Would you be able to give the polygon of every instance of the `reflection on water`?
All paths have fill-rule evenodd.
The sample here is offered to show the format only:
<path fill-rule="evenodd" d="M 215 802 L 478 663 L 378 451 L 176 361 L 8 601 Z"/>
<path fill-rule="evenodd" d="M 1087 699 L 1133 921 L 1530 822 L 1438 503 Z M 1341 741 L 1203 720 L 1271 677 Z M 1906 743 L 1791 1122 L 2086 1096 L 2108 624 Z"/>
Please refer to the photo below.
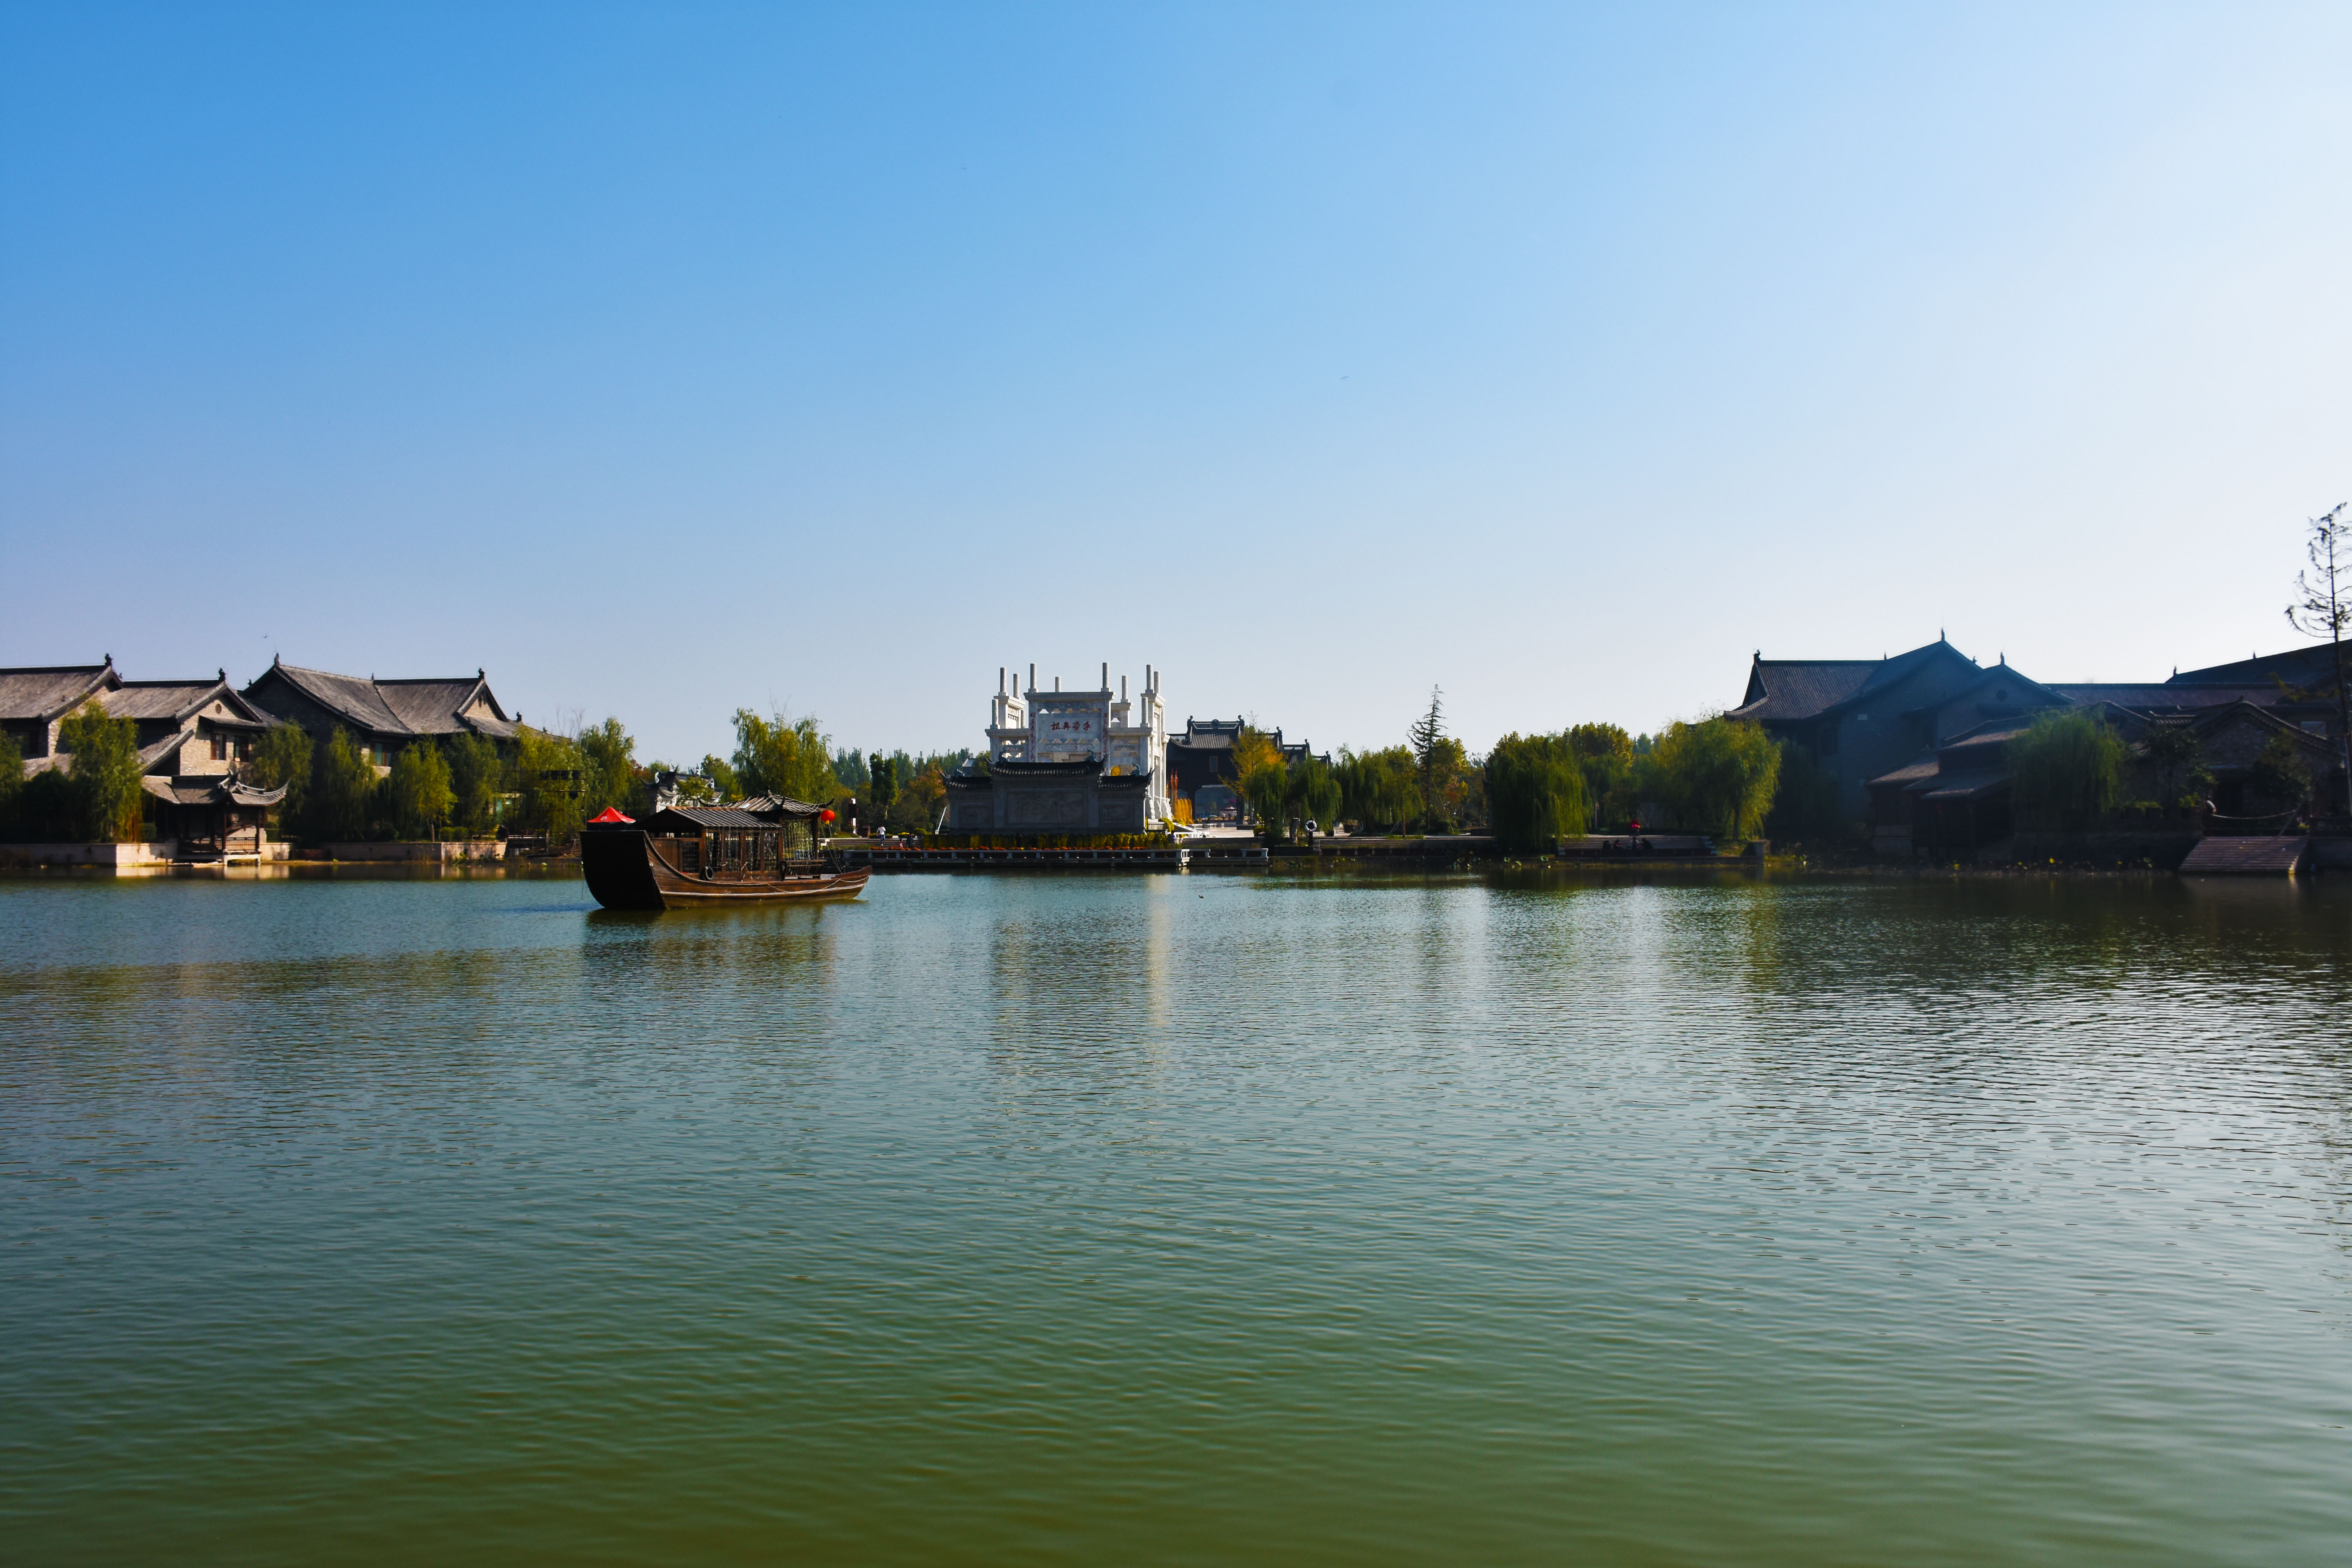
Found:
<path fill-rule="evenodd" d="M 9 1283 L 0 1297 L 0 1531 L 25 1560 L 446 1560 L 2017 1562 L 2335 1563 L 2352 1533 L 2351 886 L 2101 879 L 1778 880 L 1744 876 L 900 877 L 845 906 L 614 916 L 562 877 L 360 877 L 0 879 L 0 1144 Z"/>

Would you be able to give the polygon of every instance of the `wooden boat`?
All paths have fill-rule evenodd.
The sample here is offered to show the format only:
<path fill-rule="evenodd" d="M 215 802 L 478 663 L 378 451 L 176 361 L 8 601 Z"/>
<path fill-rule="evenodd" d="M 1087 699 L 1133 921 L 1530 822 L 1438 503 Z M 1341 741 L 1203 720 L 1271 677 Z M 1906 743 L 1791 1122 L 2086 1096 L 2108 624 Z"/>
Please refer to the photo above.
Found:
<path fill-rule="evenodd" d="M 764 797 L 732 806 L 664 808 L 638 823 L 610 810 L 583 826 L 580 841 L 583 871 L 592 895 L 607 910 L 651 910 L 757 903 L 825 901 L 858 897 L 870 875 L 867 868 L 844 868 L 819 853 L 814 836 L 819 818 L 831 814 L 807 803 Z"/>

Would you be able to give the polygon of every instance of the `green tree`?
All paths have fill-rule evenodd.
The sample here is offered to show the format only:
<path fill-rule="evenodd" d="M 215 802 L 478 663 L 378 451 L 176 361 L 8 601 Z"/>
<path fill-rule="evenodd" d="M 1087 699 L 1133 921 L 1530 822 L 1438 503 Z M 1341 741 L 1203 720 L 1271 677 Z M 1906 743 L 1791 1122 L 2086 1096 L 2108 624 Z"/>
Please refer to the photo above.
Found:
<path fill-rule="evenodd" d="M 697 770 L 701 777 L 709 781 L 715 800 L 723 802 L 743 798 L 746 792 L 741 788 L 734 766 L 725 759 L 714 754 L 706 754 Z"/>
<path fill-rule="evenodd" d="M 1450 755 L 1441 748 L 1446 738 L 1444 731 L 1441 689 L 1433 685 L 1428 710 L 1408 727 L 1407 741 L 1414 760 L 1419 777 L 1423 831 L 1429 831 L 1429 824 L 1437 817 L 1441 803 L 1440 776 L 1444 766 L 1461 754 L 1457 743 Z"/>
<path fill-rule="evenodd" d="M 737 743 L 732 761 L 736 782 L 744 795 L 772 795 L 814 804 L 827 804 L 836 797 L 839 788 L 832 768 L 830 745 L 814 716 L 793 720 L 781 710 L 767 720 L 745 708 L 733 715 Z"/>
<path fill-rule="evenodd" d="M 8 835 L 14 841 L 51 843 L 72 841 L 83 837 L 84 811 L 70 773 L 53 767 L 26 777 L 16 802 L 15 819 Z"/>
<path fill-rule="evenodd" d="M 873 781 L 866 757 L 855 750 L 841 750 L 834 752 L 832 760 L 833 770 L 837 782 L 845 788 L 856 794 L 863 801 L 870 803 Z"/>
<path fill-rule="evenodd" d="M 449 816 L 463 833 L 475 837 L 486 837 L 496 829 L 500 804 L 500 786 L 505 769 L 496 743 L 485 736 L 468 731 L 448 736 L 444 743 L 453 802 Z"/>
<path fill-rule="evenodd" d="M 2005 751 L 2011 777 L 2013 810 L 2020 824 L 2046 831 L 2080 832 L 2112 814 L 2118 802 L 2131 747 L 2097 714 L 2079 709 L 2052 709 L 2039 713 L 2026 730 L 2008 742 Z"/>
<path fill-rule="evenodd" d="M 931 832 L 937 829 L 945 804 L 945 770 L 939 760 L 933 759 L 914 774 L 894 805 L 890 825 L 903 831 Z"/>
<path fill-rule="evenodd" d="M 2141 754 L 2154 773 L 2158 803 L 2168 811 L 2196 804 L 2193 797 L 2184 799 L 2184 794 L 2202 773 L 2200 743 L 2195 731 L 2186 724 L 2159 723 L 2151 728 L 2141 743 Z"/>
<path fill-rule="evenodd" d="M 1289 813 L 1303 821 L 1313 820 L 1320 832 L 1329 832 L 1338 821 L 1341 802 L 1341 787 L 1332 766 L 1311 754 L 1288 770 L 1286 804 Z"/>
<path fill-rule="evenodd" d="M 1412 754 L 1403 746 L 1358 753 L 1342 747 L 1336 773 L 1341 790 L 1340 816 L 1363 825 L 1399 832 L 1413 819 L 1419 802 L 1418 770 Z"/>
<path fill-rule="evenodd" d="M 1434 803 L 1434 814 L 1423 821 L 1424 832 L 1453 832 L 1473 818 L 1484 795 L 1483 786 L 1461 741 L 1453 737 L 1440 737 L 1427 758 L 1418 763 L 1417 773 Z"/>
<path fill-rule="evenodd" d="M 413 838 L 437 837 L 440 826 L 450 817 L 456 798 L 451 784 L 451 771 L 440 747 L 429 741 L 412 742 L 396 755 L 384 786 L 387 805 L 403 837 Z"/>
<path fill-rule="evenodd" d="M 315 747 L 310 736 L 297 725 L 281 722 L 269 725 L 257 742 L 247 772 L 252 783 L 264 789 L 284 787 L 287 792 L 273 813 L 274 824 L 292 823 L 301 818 L 310 784 Z"/>
<path fill-rule="evenodd" d="M 877 825 L 887 825 L 889 815 L 898 797 L 898 773 L 895 758 L 876 752 L 871 757 L 869 816 Z"/>
<path fill-rule="evenodd" d="M 1267 734 L 1246 723 L 1236 733 L 1229 752 L 1234 773 L 1233 786 L 1263 830 L 1277 833 L 1282 832 L 1287 790 L 1286 770 L 1281 752 Z"/>
<path fill-rule="evenodd" d="M 616 717 L 609 717 L 600 724 L 581 731 L 576 742 L 583 759 L 583 779 L 580 804 L 583 816 L 591 816 L 615 805 L 625 810 L 639 797 L 646 773 L 635 762 L 634 742 Z"/>
<path fill-rule="evenodd" d="M 2255 758 L 2247 779 L 2253 792 L 2279 809 L 2296 809 L 2309 802 L 2314 779 L 2300 750 L 2287 734 L 2274 734 Z"/>
<path fill-rule="evenodd" d="M 1550 854 L 1557 850 L 1561 837 L 1585 832 L 1590 815 L 1581 761 L 1571 734 L 1558 737 L 1507 735 L 1486 757 L 1484 772 L 1488 820 L 1498 847 L 1510 854 Z"/>
<path fill-rule="evenodd" d="M 369 833 L 378 790 L 378 777 L 373 765 L 346 730 L 338 725 L 314 750 L 305 820 L 308 834 L 325 840 L 356 840 Z"/>
<path fill-rule="evenodd" d="M 1756 724 L 1717 717 L 1695 724 L 1676 722 L 1656 739 L 1648 757 L 1651 785 L 1679 824 L 1732 840 L 1757 836 L 1769 815 L 1778 785 L 1781 758 L 1780 748 Z"/>
<path fill-rule="evenodd" d="M 71 753 L 73 792 L 79 809 L 81 831 L 92 841 L 134 840 L 140 838 L 145 797 L 134 721 L 111 717 L 95 698 L 74 711 L 58 727 L 58 750 Z"/>
<path fill-rule="evenodd" d="M 1260 760 L 1240 773 L 1235 785 L 1262 831 L 1279 837 L 1286 832 L 1286 806 L 1288 796 L 1288 771 L 1277 753 L 1270 760 Z"/>
<path fill-rule="evenodd" d="M 517 727 L 515 753 L 509 769 L 516 825 L 528 834 L 544 835 L 550 845 L 564 843 L 575 836 L 583 818 L 579 793 L 585 784 L 586 762 L 580 747 L 567 737 L 520 725 Z"/>
<path fill-rule="evenodd" d="M 2352 626 L 2352 525 L 2343 515 L 2352 503 L 2342 503 L 2310 522 L 2306 548 L 2309 570 L 2297 573 L 2295 599 L 2285 611 L 2291 625 L 2305 635 L 2330 643 L 2338 719 L 2338 754 L 2344 773 L 2347 812 L 2352 812 L 2352 684 L 2347 684 L 2346 634 Z"/>
<path fill-rule="evenodd" d="M 1600 826 L 1603 810 L 1632 779 L 1636 752 L 1633 738 L 1622 727 L 1606 723 L 1589 723 L 1573 726 L 1564 735 L 1582 777 L 1588 809 L 1587 828 Z"/>
<path fill-rule="evenodd" d="M 4 731 L 0 731 L 0 837 L 5 837 L 15 828 L 19 819 L 18 811 L 24 781 L 24 761 L 21 750 L 15 739 Z"/>

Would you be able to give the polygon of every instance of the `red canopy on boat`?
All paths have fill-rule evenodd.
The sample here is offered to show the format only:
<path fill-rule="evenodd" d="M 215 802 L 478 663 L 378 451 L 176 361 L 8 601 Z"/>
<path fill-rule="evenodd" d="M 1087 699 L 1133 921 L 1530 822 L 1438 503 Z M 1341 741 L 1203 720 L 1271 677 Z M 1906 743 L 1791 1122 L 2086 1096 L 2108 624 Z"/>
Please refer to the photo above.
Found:
<path fill-rule="evenodd" d="M 592 825 L 616 824 L 633 824 L 634 819 L 623 814 L 615 807 L 608 806 L 605 810 L 589 820 Z"/>

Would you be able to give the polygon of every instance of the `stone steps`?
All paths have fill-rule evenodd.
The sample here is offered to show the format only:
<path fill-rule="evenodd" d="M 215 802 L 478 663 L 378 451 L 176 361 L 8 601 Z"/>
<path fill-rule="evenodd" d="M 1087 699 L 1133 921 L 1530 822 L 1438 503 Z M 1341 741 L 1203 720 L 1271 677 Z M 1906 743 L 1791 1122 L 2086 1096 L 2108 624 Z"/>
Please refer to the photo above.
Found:
<path fill-rule="evenodd" d="M 2307 837 L 2265 836 L 2239 837 L 2209 837 L 2199 841 L 2179 868 L 2181 874 L 2291 876 L 2302 868 L 2310 844 Z"/>

